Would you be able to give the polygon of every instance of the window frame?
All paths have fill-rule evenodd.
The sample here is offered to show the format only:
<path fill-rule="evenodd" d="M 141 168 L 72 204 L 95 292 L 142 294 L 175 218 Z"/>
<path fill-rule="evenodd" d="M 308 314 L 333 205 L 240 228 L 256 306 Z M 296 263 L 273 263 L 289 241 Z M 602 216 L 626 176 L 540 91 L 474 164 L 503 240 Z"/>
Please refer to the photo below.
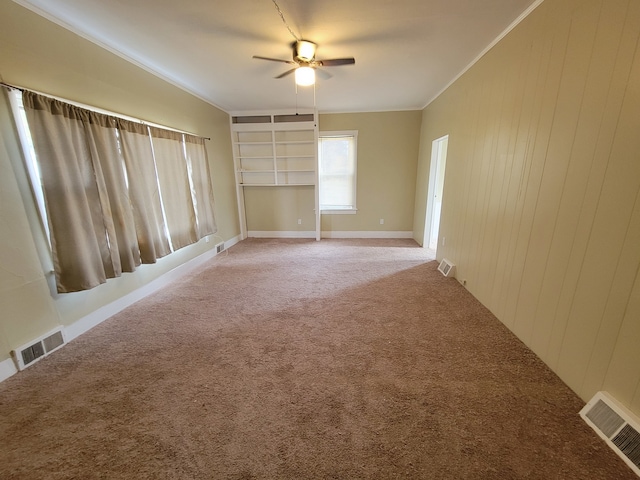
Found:
<path fill-rule="evenodd" d="M 48 222 L 48 215 L 46 207 L 39 168 L 36 158 L 35 151 L 29 125 L 27 121 L 25 109 L 22 100 L 22 91 L 18 89 L 9 89 L 7 92 L 10 104 L 22 149 L 30 189 L 34 199 L 39 215 L 38 219 L 41 227 L 43 230 L 50 253 L 52 252 L 51 237 Z M 53 272 L 53 265 L 51 269 Z"/>
<path fill-rule="evenodd" d="M 321 154 L 321 138 L 335 138 L 344 137 L 351 138 L 353 143 L 353 160 L 354 168 L 351 185 L 353 196 L 352 207 L 340 209 L 322 208 L 320 201 L 318 207 L 321 215 L 332 215 L 336 214 L 340 215 L 357 213 L 357 171 L 358 157 L 357 153 L 358 139 L 358 130 L 341 130 L 339 131 L 319 131 L 318 136 L 318 190 L 320 191 L 322 179 L 320 168 Z"/>

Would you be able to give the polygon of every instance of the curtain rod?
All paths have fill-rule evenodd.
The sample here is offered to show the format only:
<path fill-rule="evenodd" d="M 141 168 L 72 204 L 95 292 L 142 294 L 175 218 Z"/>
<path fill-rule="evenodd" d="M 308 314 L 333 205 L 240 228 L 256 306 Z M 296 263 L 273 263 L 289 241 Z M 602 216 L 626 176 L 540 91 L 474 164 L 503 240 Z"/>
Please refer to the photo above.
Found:
<path fill-rule="evenodd" d="M 54 99 L 66 102 L 71 103 L 72 101 L 53 96 L 48 94 L 26 89 L 22 87 L 15 86 L 2 81 L 0 81 L 0 86 L 10 89 L 17 90 L 21 92 L 25 92 L 26 91 L 40 95 L 47 96 Z M 157 127 L 178 132 L 196 137 L 202 138 L 205 140 L 211 140 L 211 137 L 205 137 L 188 132 L 175 129 L 169 127 L 152 124 L 139 119 L 134 120 L 144 125 Z M 128 118 L 124 118 L 124 115 L 118 114 L 114 112 L 110 112 L 108 115 L 116 116 L 122 118 L 126 120 L 130 120 L 135 117 Z M 79 108 L 83 108 L 92 109 L 88 106 L 83 106 Z M 96 113 L 102 113 L 101 111 Z"/>
<path fill-rule="evenodd" d="M 13 85 L 8 84 L 4 82 L 0 82 L 0 86 L 2 86 L 11 89 L 22 91 L 24 91 L 25 90 L 21 88 Z"/>

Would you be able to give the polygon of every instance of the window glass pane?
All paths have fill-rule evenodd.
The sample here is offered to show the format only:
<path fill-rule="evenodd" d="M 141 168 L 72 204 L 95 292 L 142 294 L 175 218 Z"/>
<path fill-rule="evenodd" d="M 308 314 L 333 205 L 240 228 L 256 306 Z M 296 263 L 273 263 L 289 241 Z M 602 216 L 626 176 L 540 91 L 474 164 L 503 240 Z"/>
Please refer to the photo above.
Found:
<path fill-rule="evenodd" d="M 356 168 L 355 135 L 341 135 L 339 136 L 321 136 L 319 140 L 319 186 L 320 208 L 324 210 L 346 210 L 355 208 L 355 176 Z"/>
<path fill-rule="evenodd" d="M 349 207 L 353 205 L 353 200 L 350 177 L 325 176 L 323 179 L 323 187 L 320 192 L 321 197 L 320 200 L 321 205 L 325 206 L 340 207 L 338 206 Z"/>

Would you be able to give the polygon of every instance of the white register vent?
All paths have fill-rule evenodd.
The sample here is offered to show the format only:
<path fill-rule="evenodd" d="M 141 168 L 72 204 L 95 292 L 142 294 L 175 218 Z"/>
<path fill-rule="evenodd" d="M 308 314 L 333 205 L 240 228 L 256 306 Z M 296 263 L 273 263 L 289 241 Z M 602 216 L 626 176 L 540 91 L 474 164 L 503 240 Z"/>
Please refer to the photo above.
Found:
<path fill-rule="evenodd" d="M 585 406 L 580 412 L 581 416 L 596 432 L 627 464 L 640 477 L 640 421 L 621 405 L 606 392 L 598 392 Z"/>
<path fill-rule="evenodd" d="M 439 271 L 446 277 L 452 277 L 454 274 L 455 269 L 455 265 L 448 260 L 447 259 L 443 259 L 440 263 L 438 267 L 438 271 Z"/>
<path fill-rule="evenodd" d="M 33 340 L 27 344 L 20 347 L 12 351 L 12 355 L 17 366 L 18 370 L 22 370 L 48 355 L 61 347 L 67 342 L 62 327 L 58 328 L 44 335 Z"/>

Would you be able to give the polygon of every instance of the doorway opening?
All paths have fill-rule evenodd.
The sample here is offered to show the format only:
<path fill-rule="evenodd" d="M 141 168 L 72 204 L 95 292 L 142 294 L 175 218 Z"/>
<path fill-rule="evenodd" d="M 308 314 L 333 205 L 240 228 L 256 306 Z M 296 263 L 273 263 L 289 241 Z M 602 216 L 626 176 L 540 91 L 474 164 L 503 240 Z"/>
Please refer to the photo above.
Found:
<path fill-rule="evenodd" d="M 448 145 L 448 134 L 432 142 L 432 148 L 428 190 L 423 245 L 437 252 L 442 201 L 446 164 L 446 160 Z"/>

